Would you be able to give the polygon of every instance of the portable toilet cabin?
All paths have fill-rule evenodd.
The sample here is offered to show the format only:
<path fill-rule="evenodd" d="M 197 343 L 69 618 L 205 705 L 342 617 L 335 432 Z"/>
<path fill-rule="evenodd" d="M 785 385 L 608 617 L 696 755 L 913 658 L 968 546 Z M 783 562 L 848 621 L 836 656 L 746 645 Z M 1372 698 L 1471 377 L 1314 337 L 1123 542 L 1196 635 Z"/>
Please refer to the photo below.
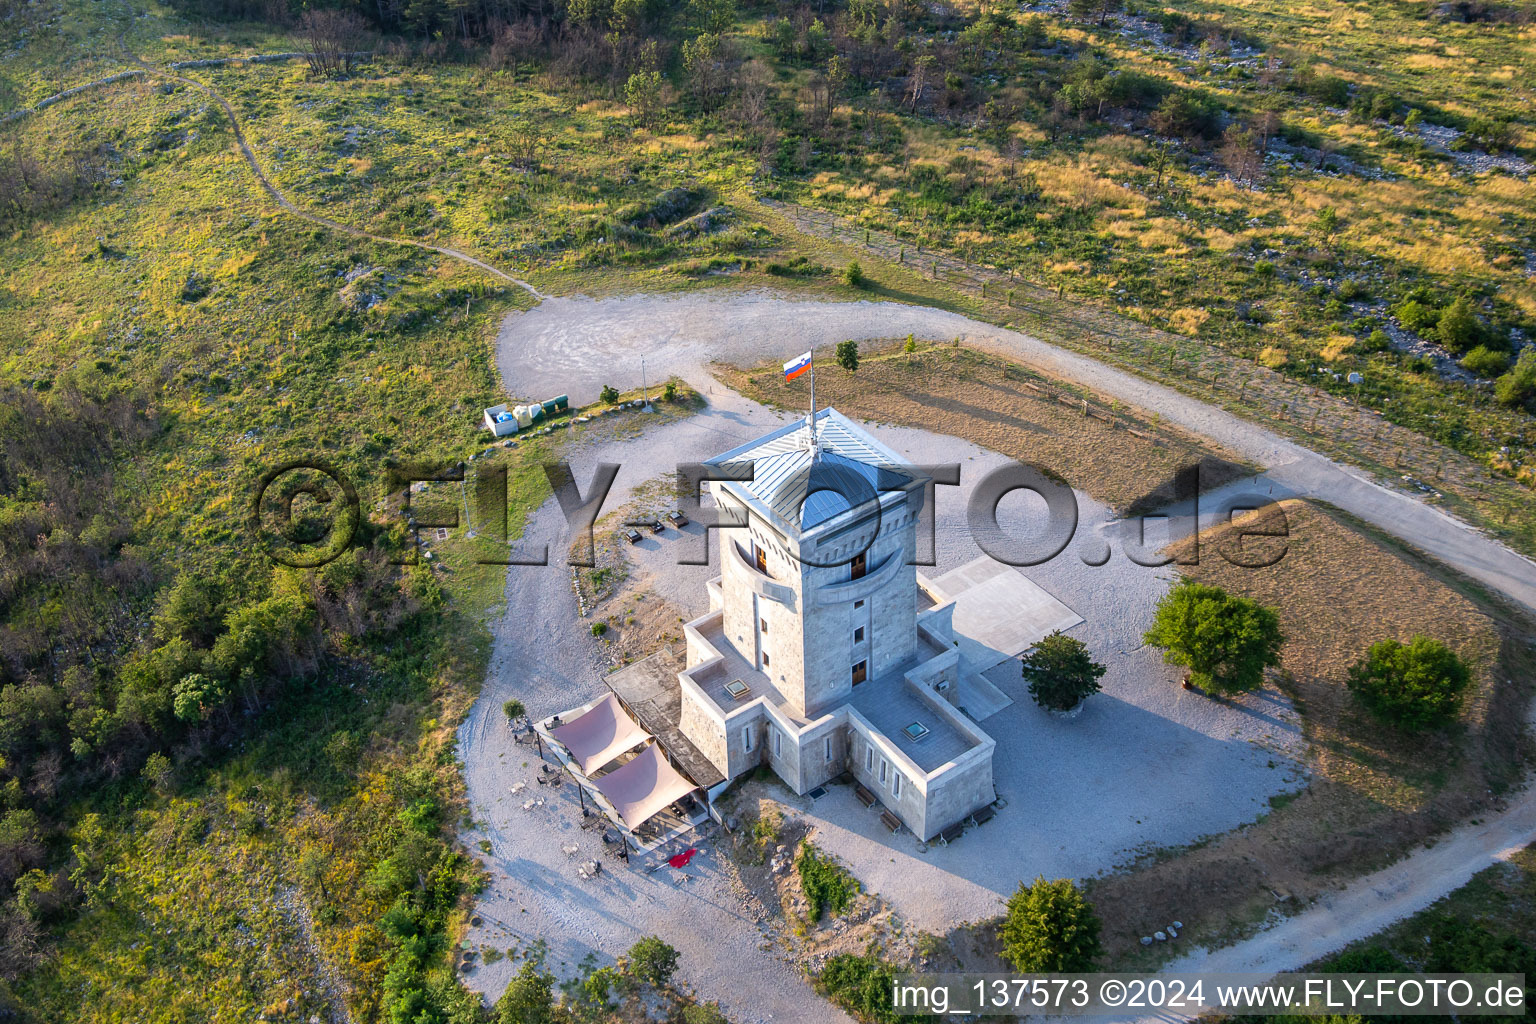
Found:
<path fill-rule="evenodd" d="M 569 405 L 569 400 L 568 395 L 561 395 L 540 404 L 545 416 L 550 416 L 568 411 Z"/>

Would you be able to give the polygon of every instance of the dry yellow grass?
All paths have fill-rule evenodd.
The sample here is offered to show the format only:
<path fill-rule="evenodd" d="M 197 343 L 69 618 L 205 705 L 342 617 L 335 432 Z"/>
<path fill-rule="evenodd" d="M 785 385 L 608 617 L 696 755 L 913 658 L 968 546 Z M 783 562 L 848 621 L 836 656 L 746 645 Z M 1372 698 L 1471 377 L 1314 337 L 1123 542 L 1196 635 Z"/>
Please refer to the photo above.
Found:
<path fill-rule="evenodd" d="M 1124 409 L 1112 413 L 1121 425 L 1115 426 L 1098 416 L 1084 417 L 1080 405 L 1065 406 L 1051 392 L 1053 383 L 1032 376 L 1008 361 L 966 348 L 946 344 L 923 348 L 912 358 L 898 351 L 865 353 L 855 375 L 838 369 L 825 369 L 817 379 L 817 399 L 849 415 L 922 428 L 962 438 L 1011 457 L 1045 467 L 1096 498 L 1122 510 L 1146 497 L 1161 481 L 1170 481 L 1179 468 L 1207 457 L 1210 471 L 1203 479 L 1214 486 L 1224 473 L 1238 475 L 1237 457 L 1216 444 L 1152 424 Z M 724 370 L 725 382 L 757 400 L 798 406 L 807 399 L 803 380 L 785 385 L 779 372 Z M 1124 428 L 1129 424 L 1151 437 L 1137 437 Z M 1101 414 L 1110 415 L 1095 397 L 1093 404 Z M 1035 381 L 1048 390 L 1031 388 Z"/>
<path fill-rule="evenodd" d="M 1109 926 L 1106 939 L 1112 955 L 1135 955 L 1140 937 L 1176 915 L 1190 924 L 1194 936 L 1221 936 L 1233 921 L 1256 920 L 1275 906 L 1275 893 L 1303 902 L 1344 879 L 1365 871 L 1488 804 L 1494 791 L 1519 777 L 1523 687 L 1505 681 L 1529 678 L 1531 657 L 1518 638 L 1529 623 L 1507 624 L 1447 583 L 1438 570 L 1308 503 L 1287 500 L 1277 507 L 1288 528 L 1283 559 L 1267 569 L 1242 568 L 1221 557 L 1220 548 L 1236 543 L 1230 528 L 1209 531 L 1200 537 L 1199 563 L 1181 570 L 1191 577 L 1277 608 L 1286 638 L 1279 684 L 1301 710 L 1310 749 L 1311 781 L 1296 799 L 1258 823 L 1174 858 L 1153 859 L 1126 873 L 1092 883 L 1091 896 Z M 1345 686 L 1348 667 L 1374 642 L 1386 638 L 1405 640 L 1422 633 L 1443 641 L 1471 663 L 1475 678 L 1458 725 L 1440 733 L 1410 737 L 1378 722 L 1362 710 Z M 1260 543 L 1271 556 L 1280 540 L 1249 538 L 1242 549 Z"/>

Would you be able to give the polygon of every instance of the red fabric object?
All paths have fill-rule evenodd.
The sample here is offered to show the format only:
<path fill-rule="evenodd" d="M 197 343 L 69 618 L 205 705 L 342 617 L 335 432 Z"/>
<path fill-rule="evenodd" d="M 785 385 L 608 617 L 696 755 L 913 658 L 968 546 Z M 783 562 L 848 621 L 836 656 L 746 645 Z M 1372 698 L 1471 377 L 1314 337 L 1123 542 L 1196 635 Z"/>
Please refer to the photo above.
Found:
<path fill-rule="evenodd" d="M 690 848 L 685 851 L 669 858 L 668 862 L 671 867 L 679 869 L 688 865 L 695 855 L 699 852 L 697 848 Z"/>

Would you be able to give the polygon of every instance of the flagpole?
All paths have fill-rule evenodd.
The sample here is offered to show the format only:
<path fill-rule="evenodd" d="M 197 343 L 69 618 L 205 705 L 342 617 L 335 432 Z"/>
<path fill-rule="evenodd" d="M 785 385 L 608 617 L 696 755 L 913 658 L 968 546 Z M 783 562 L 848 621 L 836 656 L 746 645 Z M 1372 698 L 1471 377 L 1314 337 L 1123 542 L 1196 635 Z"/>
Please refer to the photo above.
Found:
<path fill-rule="evenodd" d="M 810 352 L 810 408 L 809 427 L 811 451 L 813 456 L 817 453 L 816 430 L 815 374 L 814 365 L 814 345 Z"/>

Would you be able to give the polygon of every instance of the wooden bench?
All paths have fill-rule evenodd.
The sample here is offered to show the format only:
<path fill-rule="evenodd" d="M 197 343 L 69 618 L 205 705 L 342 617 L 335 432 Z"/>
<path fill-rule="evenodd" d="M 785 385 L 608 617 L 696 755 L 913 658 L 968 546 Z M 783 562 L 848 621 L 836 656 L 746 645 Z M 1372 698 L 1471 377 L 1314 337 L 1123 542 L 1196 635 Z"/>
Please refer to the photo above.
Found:
<path fill-rule="evenodd" d="M 964 829 L 964 822 L 958 822 L 939 833 L 938 839 L 946 845 L 950 845 L 954 841 L 962 836 Z"/>
<path fill-rule="evenodd" d="M 893 833 L 898 832 L 902 827 L 902 821 L 894 814 L 888 810 L 883 810 L 881 814 L 881 822 Z"/>
<path fill-rule="evenodd" d="M 989 821 L 995 816 L 996 812 L 995 808 L 992 804 L 988 804 L 975 812 L 972 816 L 977 825 L 982 825 Z"/>
<path fill-rule="evenodd" d="M 876 803 L 876 799 L 875 794 L 859 783 L 855 783 L 855 795 L 866 808 L 871 807 Z"/>

